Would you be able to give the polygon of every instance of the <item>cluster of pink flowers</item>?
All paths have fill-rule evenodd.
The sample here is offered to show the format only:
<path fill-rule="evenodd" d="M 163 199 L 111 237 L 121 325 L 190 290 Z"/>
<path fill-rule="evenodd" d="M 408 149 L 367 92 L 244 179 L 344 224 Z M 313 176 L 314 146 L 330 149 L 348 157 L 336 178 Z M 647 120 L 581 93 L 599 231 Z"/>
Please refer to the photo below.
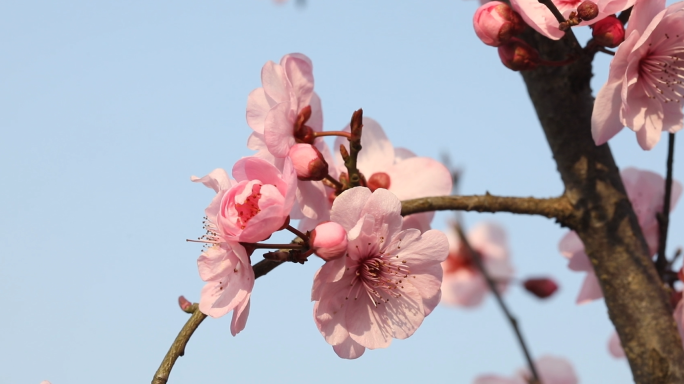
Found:
<path fill-rule="evenodd" d="M 190 178 L 214 190 L 216 195 L 206 210 L 205 227 L 207 234 L 196 241 L 205 243 L 205 248 L 198 260 L 200 276 L 207 283 L 201 293 L 199 309 L 211 317 L 219 317 L 233 311 L 231 330 L 233 336 L 245 328 L 255 277 L 251 264 L 251 254 L 256 249 L 270 247 L 264 243 L 274 232 L 285 229 L 300 237 L 302 242 L 297 261 L 302 262 L 312 253 L 327 261 L 314 277 L 312 298 L 315 302 L 314 320 L 321 333 L 340 357 L 357 358 L 367 349 L 387 347 L 392 339 L 410 337 L 439 301 L 442 272 L 440 264 L 448 255 L 448 243 L 443 233 L 429 229 L 433 214 L 418 214 L 402 218 L 400 199 L 405 199 L 450 194 L 452 186 L 451 174 L 444 166 L 434 160 L 417 156 L 406 149 L 394 148 L 377 122 L 366 117 L 362 121 L 361 150 L 356 161 L 364 186 L 353 188 L 345 187 L 344 178 L 348 178 L 341 154 L 331 152 L 323 136 L 338 136 L 335 147 L 347 146 L 351 136 L 349 126 L 341 131 L 324 132 L 321 101 L 314 91 L 313 67 L 310 59 L 301 53 L 284 55 L 279 64 L 268 61 L 261 71 L 262 86 L 249 94 L 247 105 L 246 122 L 253 131 L 247 142 L 248 148 L 256 151 L 255 155 L 240 159 L 232 168 L 232 180 L 224 170 L 218 168 L 202 178 Z M 298 229 L 290 226 L 290 219 L 299 220 Z"/>

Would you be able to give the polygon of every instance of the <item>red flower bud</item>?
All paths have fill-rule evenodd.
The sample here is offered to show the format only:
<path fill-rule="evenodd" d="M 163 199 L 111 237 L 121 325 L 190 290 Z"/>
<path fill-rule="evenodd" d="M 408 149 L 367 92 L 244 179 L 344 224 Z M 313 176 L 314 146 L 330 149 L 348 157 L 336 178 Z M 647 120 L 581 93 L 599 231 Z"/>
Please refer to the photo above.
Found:
<path fill-rule="evenodd" d="M 347 251 L 348 240 L 346 231 L 340 224 L 333 222 L 326 222 L 318 225 L 311 233 L 309 237 L 311 246 L 314 250 L 314 253 L 326 261 L 330 261 L 343 256 Z"/>
<path fill-rule="evenodd" d="M 496 47 L 506 43 L 514 36 L 523 32 L 526 25 L 519 14 L 514 11 L 509 5 L 498 1 L 491 1 L 478 8 L 473 18 L 473 25 L 476 33 L 483 43 Z"/>
<path fill-rule="evenodd" d="M 178 301 L 179 307 L 185 312 L 191 313 L 192 312 L 191 309 L 192 303 L 189 301 L 183 296 L 179 296 Z"/>
<path fill-rule="evenodd" d="M 551 279 L 547 278 L 533 278 L 525 280 L 523 284 L 525 289 L 534 295 L 541 299 L 545 299 L 553 295 L 557 291 L 558 287 L 557 283 Z"/>
<path fill-rule="evenodd" d="M 503 64 L 510 69 L 516 71 L 527 70 L 531 70 L 536 68 L 540 60 L 538 51 L 522 40 L 515 38 L 511 38 L 510 42 L 498 47 L 498 53 Z"/>
<path fill-rule="evenodd" d="M 309 180 L 318 181 L 324 179 L 328 174 L 328 165 L 319 150 L 315 147 L 309 144 L 299 143 L 291 147 L 288 156 L 292 159 L 294 167 L 297 173 L 297 177 L 301 180 Z"/>
<path fill-rule="evenodd" d="M 588 0 L 583 2 L 578 6 L 577 11 L 578 16 L 584 21 L 588 21 L 594 19 L 598 15 L 599 11 L 597 4 Z"/>
<path fill-rule="evenodd" d="M 372 192 L 379 188 L 389 189 L 391 182 L 390 177 L 387 173 L 381 172 L 377 172 L 370 176 L 367 182 L 367 186 Z"/>
<path fill-rule="evenodd" d="M 619 45 L 624 41 L 625 31 L 622 23 L 613 14 L 599 21 L 592 25 L 593 30 L 592 33 L 595 42 L 606 47 L 611 48 L 617 47 Z"/>

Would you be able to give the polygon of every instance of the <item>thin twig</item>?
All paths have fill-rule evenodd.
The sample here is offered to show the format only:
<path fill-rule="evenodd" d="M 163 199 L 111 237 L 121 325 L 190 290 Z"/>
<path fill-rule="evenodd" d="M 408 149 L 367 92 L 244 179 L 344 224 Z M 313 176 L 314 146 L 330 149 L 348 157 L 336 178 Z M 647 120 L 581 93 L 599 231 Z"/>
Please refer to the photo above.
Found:
<path fill-rule="evenodd" d="M 560 12 L 554 3 L 550 0 L 539 0 L 539 2 L 545 5 L 551 12 L 559 23 L 559 25 L 567 21 Z M 572 30 L 572 28 L 568 28 L 565 34 L 567 37 L 568 35 L 574 50 L 575 49 L 581 55 L 583 52 L 582 48 L 577 38 Z"/>
<path fill-rule="evenodd" d="M 499 292 L 496 286 L 496 283 L 486 269 L 479 253 L 472 248 L 466 238 L 460 225 L 461 224 L 455 223 L 455 229 L 462 244 L 464 244 L 473 261 L 483 276 L 489 288 L 495 297 L 497 302 L 501 308 L 512 327 L 516 335 L 518 341 L 522 349 L 531 373 L 536 384 L 541 384 L 541 382 L 527 346 L 519 328 L 517 320 L 510 312 Z"/>
<path fill-rule="evenodd" d="M 667 261 L 666 254 L 665 256 L 668 231 L 670 207 L 671 207 L 673 163 L 674 150 L 675 134 L 670 132 L 669 134 L 666 178 L 665 183 L 665 192 L 662 212 L 658 213 L 657 217 L 659 224 L 659 236 L 658 253 L 656 261 L 656 267 L 661 276 L 667 267 Z"/>
<path fill-rule="evenodd" d="M 196 302 L 191 308 L 193 309 L 192 314 L 183 327 L 172 344 L 155 374 L 151 384 L 166 384 L 168 380 L 171 371 L 176 361 L 179 357 L 184 355 L 186 345 L 194 332 L 207 316 L 199 310 L 199 306 Z M 256 279 L 265 275 L 283 263 L 269 260 L 263 260 L 252 266 L 254 273 Z"/>
<path fill-rule="evenodd" d="M 361 143 L 363 110 L 359 109 L 353 113 L 350 124 L 351 132 L 349 140 L 349 155 L 345 160 L 345 167 L 347 168 L 349 180 L 349 186 L 354 187 L 362 185 L 360 173 L 357 167 L 357 160 L 359 152 L 362 148 Z"/>
<path fill-rule="evenodd" d="M 564 196 L 553 198 L 513 197 L 493 196 L 488 193 L 484 195 L 464 196 L 448 196 L 428 197 L 402 201 L 402 215 L 406 215 L 423 212 L 433 211 L 452 210 L 486 212 L 503 212 L 538 215 L 556 219 L 564 225 L 571 226 L 574 210 L 568 199 Z"/>

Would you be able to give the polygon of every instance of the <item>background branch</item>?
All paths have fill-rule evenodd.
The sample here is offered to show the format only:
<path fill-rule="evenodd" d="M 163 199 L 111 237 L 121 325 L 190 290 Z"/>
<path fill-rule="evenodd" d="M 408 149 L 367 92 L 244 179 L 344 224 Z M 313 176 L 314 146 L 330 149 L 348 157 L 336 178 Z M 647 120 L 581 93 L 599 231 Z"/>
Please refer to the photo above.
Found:
<path fill-rule="evenodd" d="M 659 234 L 658 253 L 656 261 L 656 267 L 661 277 L 668 267 L 668 262 L 665 254 L 667 241 L 669 222 L 669 218 L 671 207 L 672 188 L 673 176 L 672 177 L 675 134 L 669 132 L 667 165 L 665 185 L 665 192 L 662 212 L 658 214 L 657 218 L 659 223 Z"/>

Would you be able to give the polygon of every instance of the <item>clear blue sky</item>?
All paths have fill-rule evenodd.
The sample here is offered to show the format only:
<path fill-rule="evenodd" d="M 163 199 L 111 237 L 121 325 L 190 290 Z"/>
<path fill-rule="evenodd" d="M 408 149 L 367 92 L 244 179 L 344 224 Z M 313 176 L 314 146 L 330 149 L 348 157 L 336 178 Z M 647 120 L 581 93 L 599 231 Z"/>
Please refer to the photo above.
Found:
<path fill-rule="evenodd" d="M 309 0 L 306 7 L 260 0 L 186 1 L 26 1 L 0 2 L 0 201 L 1 383 L 36 384 L 47 378 L 54 384 L 148 382 L 187 317 L 175 303 L 180 294 L 197 301 L 202 284 L 195 263 L 201 247 L 184 241 L 202 235 L 202 215 L 214 192 L 188 181 L 191 174 L 202 176 L 217 167 L 231 168 L 236 159 L 250 154 L 245 145 L 250 130 L 244 118 L 248 92 L 259 86 L 261 65 L 291 52 L 303 52 L 313 59 L 316 88 L 322 99 L 326 129 L 341 129 L 357 107 L 381 123 L 394 143 L 435 159 L 445 150 L 465 172 L 461 192 L 545 197 L 561 194 L 563 187 L 520 76 L 500 65 L 495 49 L 479 43 L 470 24 L 477 2 L 454 0 L 414 1 Z M 395 341 L 389 349 L 370 351 L 354 362 L 339 359 L 315 328 L 309 298 L 313 274 L 321 263 L 315 260 L 305 265 L 284 265 L 256 283 L 247 329 L 233 339 L 229 331 L 230 318 L 209 319 L 200 327 L 174 369 L 169 383 L 296 383 L 322 381 L 329 383 L 421 381 L 467 383 L 482 372 L 511 373 L 524 362 L 508 326 L 491 298 L 474 311 L 439 307 L 409 340 Z M 556 246 L 565 231 L 547 219 L 505 215 L 465 214 L 468 226 L 480 220 L 497 220 L 508 229 L 514 266 L 520 276 L 553 275 L 562 286 L 555 298 L 542 303 L 514 286 L 506 296 L 536 356 L 548 353 L 570 358 L 583 383 L 631 383 L 627 363 L 610 357 L 605 345 L 612 330 L 603 301 L 581 306 L 573 304 L 584 274 L 570 272 Z M 611 142 L 618 164 L 664 172 L 666 142 L 647 154 L 639 149 L 632 131 L 625 131 Z M 680 206 L 672 216 L 670 252 L 683 243 L 684 213 Z M 595 90 L 606 79 L 608 56 L 597 59 Z M 675 165 L 675 176 L 684 181 L 684 162 Z M 434 227 L 445 228 L 446 213 L 435 218 Z M 684 158 L 684 141 L 679 140 L 676 158 Z"/>

